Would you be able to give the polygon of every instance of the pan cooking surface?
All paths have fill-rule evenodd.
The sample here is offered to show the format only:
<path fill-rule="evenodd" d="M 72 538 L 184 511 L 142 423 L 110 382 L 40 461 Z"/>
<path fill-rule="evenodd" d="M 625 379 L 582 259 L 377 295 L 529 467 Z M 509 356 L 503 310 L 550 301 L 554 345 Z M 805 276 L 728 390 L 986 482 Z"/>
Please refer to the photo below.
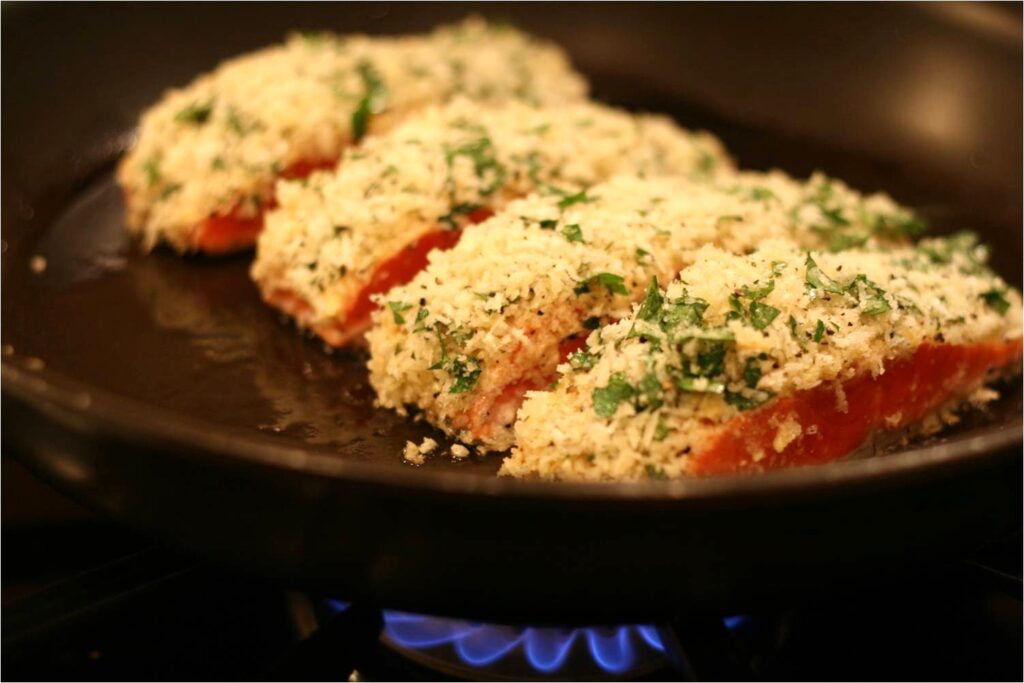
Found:
<path fill-rule="evenodd" d="M 401 455 L 404 442 L 430 435 L 442 445 L 421 469 L 427 472 L 441 468 L 478 476 L 494 476 L 501 458 L 476 456 L 457 462 L 446 453 L 449 441 L 424 424 L 373 407 L 373 393 L 367 382 L 364 351 L 329 351 L 317 340 L 299 335 L 292 325 L 262 303 L 247 275 L 249 255 L 217 259 L 197 257 L 182 259 L 163 249 L 144 256 L 124 232 L 121 198 L 108 164 L 98 169 L 81 189 L 63 201 L 50 225 L 34 226 L 27 239 L 11 244 L 4 256 L 5 294 L 3 337 L 5 360 L 64 375 L 92 388 L 126 397 L 166 412 L 167 421 L 184 417 L 202 422 L 208 430 L 248 443 L 271 443 L 341 458 L 409 469 Z M 956 207 L 935 200 L 926 188 L 892 186 L 893 181 L 904 176 L 898 168 L 804 144 L 794 150 L 790 141 L 711 122 L 712 130 L 725 131 L 727 141 L 743 164 L 746 158 L 790 161 L 789 168 L 800 174 L 812 159 L 829 172 L 875 179 L 850 178 L 867 190 L 885 186 L 900 200 L 916 203 L 942 229 L 964 225 Z M 942 436 L 947 439 L 1007 428 L 1021 409 L 1018 382 L 1003 392 L 1006 397 L 986 412 L 970 415 L 963 425 Z M 867 445 L 858 456 L 900 449 L 891 443 Z M 683 125 L 695 116 L 683 110 Z"/>
<path fill-rule="evenodd" d="M 351 458 L 400 464 L 405 440 L 419 441 L 433 430 L 373 406 L 373 393 L 367 383 L 364 351 L 331 351 L 314 339 L 304 337 L 261 301 L 247 274 L 249 256 L 222 259 L 180 258 L 165 250 L 142 255 L 124 232 L 120 193 L 110 172 L 103 172 L 65 206 L 59 218 L 40 235 L 33 248 L 11 268 L 20 270 L 24 289 L 10 312 L 13 324 L 5 327 L 4 343 L 15 360 L 24 360 L 29 367 L 45 367 L 95 387 L 169 411 L 210 422 L 212 428 L 248 438 L 265 439 Z M 494 474 L 498 459 L 481 458 L 454 465 L 470 473 Z M 432 458 L 425 468 L 441 466 L 444 459 Z M 21 334 L 7 336 L 11 326 Z"/>

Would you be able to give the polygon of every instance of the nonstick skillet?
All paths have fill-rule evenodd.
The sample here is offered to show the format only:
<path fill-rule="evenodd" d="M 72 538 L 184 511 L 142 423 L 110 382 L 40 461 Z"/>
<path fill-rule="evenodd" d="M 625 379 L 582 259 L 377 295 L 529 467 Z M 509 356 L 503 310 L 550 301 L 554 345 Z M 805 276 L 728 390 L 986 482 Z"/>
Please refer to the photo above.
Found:
<path fill-rule="evenodd" d="M 3 448 L 56 486 L 138 530 L 217 562 L 310 589 L 409 610 L 506 619 L 645 618 L 683 610 L 737 611 L 804 593 L 854 585 L 964 551 L 1021 525 L 1021 385 L 1003 386 L 1003 399 L 939 439 L 902 446 L 877 442 L 842 463 L 757 476 L 613 485 L 556 484 L 496 478 L 497 459 L 431 459 L 419 469 L 402 462 L 402 444 L 430 433 L 426 427 L 373 408 L 360 352 L 326 352 L 263 308 L 246 275 L 247 259 L 179 259 L 164 251 L 141 257 L 122 234 L 120 199 L 110 174 L 140 111 L 169 86 L 182 83 L 226 56 L 278 40 L 289 28 L 385 32 L 421 31 L 474 10 L 467 5 L 46 5 L 3 7 Z M 926 213 L 940 232 L 971 227 L 995 246 L 994 266 L 1019 287 L 1021 275 L 1021 43 L 1019 10 L 981 6 L 491 5 L 476 8 L 563 43 L 603 100 L 671 113 L 685 125 L 718 132 L 746 168 L 779 167 L 799 175 L 819 167 L 865 190 L 884 189 Z"/>

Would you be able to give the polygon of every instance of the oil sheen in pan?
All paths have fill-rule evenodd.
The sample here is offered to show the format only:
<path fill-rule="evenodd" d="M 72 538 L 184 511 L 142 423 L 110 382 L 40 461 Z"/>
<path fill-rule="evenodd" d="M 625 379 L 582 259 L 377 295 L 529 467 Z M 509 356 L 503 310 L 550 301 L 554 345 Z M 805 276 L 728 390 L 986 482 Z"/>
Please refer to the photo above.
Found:
<path fill-rule="evenodd" d="M 484 476 L 494 475 L 500 458 L 473 457 L 457 462 L 445 455 L 450 441 L 423 424 L 373 407 L 373 396 L 366 379 L 364 351 L 326 351 L 318 341 L 300 335 L 262 303 L 247 275 L 250 256 L 180 258 L 162 249 L 143 256 L 125 235 L 119 190 L 108 172 L 98 177 L 73 199 L 23 258 L 44 258 L 45 268 L 28 276 L 15 317 L 31 312 L 35 319 L 18 321 L 19 355 L 32 353 L 50 367 L 102 389 L 139 400 L 160 409 L 214 423 L 212 428 L 353 459 L 372 460 L 404 467 L 402 446 L 430 435 L 440 443 L 436 457 L 427 458 L 425 468 L 457 468 Z M 985 413 L 969 414 L 962 424 L 940 437 L 947 440 L 1002 421 L 1019 410 L 1019 380 L 1003 391 L 1005 397 Z M 866 444 L 851 457 L 863 457 L 900 449 L 902 442 L 889 436 Z M 53 330 L 67 330 L 67 334 L 47 334 Z"/>
<path fill-rule="evenodd" d="M 420 441 L 430 433 L 446 451 L 449 442 L 423 424 L 373 407 L 373 394 L 366 380 L 364 351 L 326 351 L 318 341 L 304 337 L 260 301 L 257 290 L 248 278 L 249 255 L 221 258 L 193 257 L 182 259 L 162 249 L 143 255 L 125 234 L 119 188 L 107 172 L 79 193 L 22 257 L 46 266 L 28 275 L 19 310 L 35 310 L 34 320 L 17 321 L 19 353 L 45 358 L 47 366 L 105 390 L 136 399 L 159 408 L 216 423 L 214 427 L 349 458 L 382 460 L 403 466 L 402 450 L 406 440 Z M 450 466 L 491 476 L 499 466 L 496 458 L 470 458 L 456 464 L 437 457 L 424 466 Z M 52 329 L 67 329 L 69 336 L 46 334 Z"/>

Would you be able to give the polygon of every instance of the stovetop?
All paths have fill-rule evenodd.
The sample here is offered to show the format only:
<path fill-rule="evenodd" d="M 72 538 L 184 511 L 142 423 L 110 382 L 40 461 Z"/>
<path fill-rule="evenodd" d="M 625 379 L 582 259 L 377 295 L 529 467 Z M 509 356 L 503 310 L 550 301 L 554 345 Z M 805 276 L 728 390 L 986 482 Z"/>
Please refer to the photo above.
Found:
<path fill-rule="evenodd" d="M 872 588 L 762 613 L 708 616 L 679 614 L 664 623 L 624 624 L 503 625 L 406 613 L 376 605 L 345 602 L 345 597 L 309 595 L 276 584 L 227 573 L 133 535 L 87 513 L 39 518 L 9 514 L 10 488 L 5 481 L 2 649 L 4 679 L 402 680 L 690 680 L 694 679 L 901 680 L 1021 680 L 1022 672 L 1021 534 L 1014 535 L 968 559 L 943 565 L 926 574 L 896 577 Z"/>

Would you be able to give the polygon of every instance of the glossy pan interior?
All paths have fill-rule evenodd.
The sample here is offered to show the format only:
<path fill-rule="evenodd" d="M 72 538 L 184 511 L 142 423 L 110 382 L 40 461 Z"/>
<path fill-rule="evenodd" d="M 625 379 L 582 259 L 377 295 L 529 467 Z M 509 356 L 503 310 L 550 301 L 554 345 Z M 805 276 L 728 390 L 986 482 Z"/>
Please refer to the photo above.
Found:
<path fill-rule="evenodd" d="M 413 609 L 507 618 L 647 616 L 678 608 L 738 609 L 963 549 L 1021 523 L 1021 383 L 1006 385 L 1003 400 L 941 439 L 897 449 L 879 442 L 864 449 L 887 454 L 765 476 L 601 486 L 496 479 L 497 460 L 432 458 L 420 469 L 402 462 L 401 445 L 431 431 L 374 407 L 359 352 L 326 353 L 263 307 L 246 275 L 247 258 L 180 260 L 164 251 L 143 258 L 123 236 L 120 199 L 110 174 L 139 112 L 166 87 L 182 82 L 226 56 L 273 41 L 290 27 L 387 32 L 421 30 L 472 10 L 448 5 L 169 5 L 4 6 L 3 11 L 3 386 L 4 447 L 71 494 L 155 536 L 226 563 L 341 595 Z M 940 231 L 971 227 L 996 246 L 995 266 L 1019 287 L 1021 270 L 1021 83 L 1019 10 L 960 6 L 659 6 L 655 5 L 501 5 L 482 8 L 565 45 L 600 97 L 618 105 L 668 111 L 686 125 L 715 130 L 747 168 L 778 166 L 800 175 L 819 167 L 866 190 L 885 189 L 924 212 Z"/>

